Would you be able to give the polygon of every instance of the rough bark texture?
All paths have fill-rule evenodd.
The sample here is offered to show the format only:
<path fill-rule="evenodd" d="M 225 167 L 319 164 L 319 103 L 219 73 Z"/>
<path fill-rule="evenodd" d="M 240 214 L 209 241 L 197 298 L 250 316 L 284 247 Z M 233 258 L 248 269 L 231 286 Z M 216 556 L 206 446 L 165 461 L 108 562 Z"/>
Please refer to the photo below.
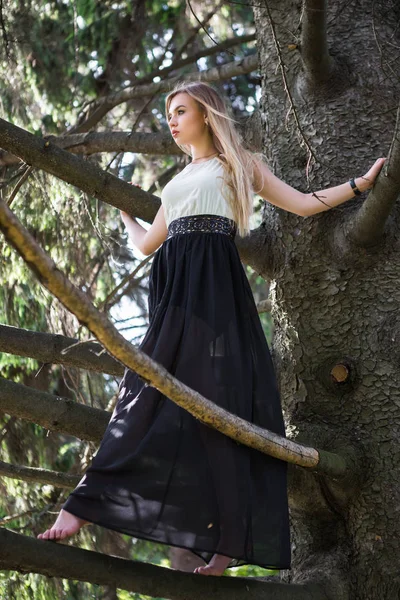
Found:
<path fill-rule="evenodd" d="M 365 200 L 365 195 L 312 217 L 302 218 L 266 204 L 264 214 L 267 230 L 273 230 L 273 276 L 272 297 L 275 328 L 273 355 L 278 374 L 288 433 L 295 440 L 334 451 L 337 444 L 346 439 L 364 455 L 358 490 L 344 498 L 324 476 L 315 479 L 315 488 L 306 506 L 297 504 L 295 479 L 290 488 L 293 552 L 293 567 L 286 579 L 296 582 L 330 578 L 341 583 L 332 589 L 332 598 L 358 600 L 389 600 L 399 597 L 400 480 L 399 439 L 400 419 L 398 330 L 399 280 L 399 204 L 394 206 L 386 235 L 374 249 L 359 249 L 343 236 L 337 235 Z M 399 47 L 399 9 L 386 2 L 372 3 L 365 1 L 347 3 L 330 1 L 328 13 L 328 48 L 342 76 L 310 86 L 299 47 L 303 4 L 296 0 L 258 2 L 255 12 L 262 83 L 261 109 L 264 131 L 264 150 L 275 174 L 300 191 L 316 191 L 364 174 L 378 157 L 387 155 L 395 124 L 399 93 L 398 60 L 390 77 L 385 77 L 382 66 L 391 57 L 377 47 L 387 39 Z M 292 117 L 287 116 L 290 105 L 285 91 L 267 8 L 272 16 L 283 59 L 288 86 L 299 115 L 301 126 L 320 162 L 311 168 L 310 189 L 306 178 L 307 153 Z M 262 259 L 257 255 L 257 265 L 262 266 Z"/>

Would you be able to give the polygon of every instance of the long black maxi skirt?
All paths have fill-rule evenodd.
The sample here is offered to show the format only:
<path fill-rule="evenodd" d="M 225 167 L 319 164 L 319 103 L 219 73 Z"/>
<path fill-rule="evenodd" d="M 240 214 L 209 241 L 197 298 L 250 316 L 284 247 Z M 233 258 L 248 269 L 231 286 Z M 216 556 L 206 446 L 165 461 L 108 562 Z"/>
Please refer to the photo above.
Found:
<path fill-rule="evenodd" d="M 144 381 L 132 370 L 126 369 L 119 386 L 118 400 L 98 450 L 82 479 L 63 505 L 65 510 L 83 519 L 134 537 L 188 549 L 208 563 L 215 552 L 231 558 L 228 568 L 249 563 L 267 568 L 289 569 L 291 557 L 287 487 L 287 463 L 240 444 L 201 422 Z M 154 255 L 149 281 L 149 326 L 139 346 L 141 350 L 161 364 L 178 379 L 218 405 L 248 421 L 285 437 L 285 429 L 273 364 L 251 290 L 234 241 L 237 226 L 233 220 L 217 215 L 196 215 L 177 218 L 170 223 L 167 238 Z"/>

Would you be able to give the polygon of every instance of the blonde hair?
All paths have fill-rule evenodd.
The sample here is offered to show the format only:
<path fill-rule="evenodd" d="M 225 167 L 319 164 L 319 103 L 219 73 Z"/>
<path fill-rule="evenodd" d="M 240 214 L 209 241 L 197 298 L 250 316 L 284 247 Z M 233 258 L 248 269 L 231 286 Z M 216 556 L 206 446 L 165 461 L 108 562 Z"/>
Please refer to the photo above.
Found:
<path fill-rule="evenodd" d="M 176 94 L 184 92 L 190 95 L 204 112 L 209 124 L 209 129 L 213 143 L 219 153 L 218 159 L 224 168 L 224 181 L 228 188 L 230 194 L 226 199 L 232 210 L 237 226 L 237 232 L 241 237 L 250 234 L 249 221 L 250 217 L 253 213 L 254 194 L 252 177 L 254 172 L 254 168 L 258 161 L 266 158 L 260 153 L 255 153 L 244 148 L 242 138 L 232 123 L 238 122 L 230 116 L 228 108 L 219 93 L 208 84 L 201 82 L 184 82 L 177 84 L 167 96 L 165 101 L 167 117 L 172 99 Z M 177 144 L 186 154 L 190 155 L 190 146 Z"/>

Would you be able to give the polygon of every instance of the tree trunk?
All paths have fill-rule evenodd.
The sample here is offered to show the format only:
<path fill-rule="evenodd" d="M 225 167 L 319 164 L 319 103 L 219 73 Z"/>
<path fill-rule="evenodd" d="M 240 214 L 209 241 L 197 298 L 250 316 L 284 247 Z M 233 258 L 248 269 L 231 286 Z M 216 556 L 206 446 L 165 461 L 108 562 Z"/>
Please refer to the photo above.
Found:
<path fill-rule="evenodd" d="M 272 352 L 278 375 L 288 434 L 292 439 L 331 451 L 344 442 L 356 445 L 363 456 L 360 486 L 355 494 L 345 495 L 346 490 L 322 476 L 306 475 L 313 478 L 314 491 L 306 505 L 296 502 L 296 479 L 289 485 L 293 551 L 292 569 L 286 577 L 294 583 L 331 579 L 333 599 L 392 600 L 399 595 L 400 486 L 400 428 L 400 355 L 396 342 L 398 320 L 400 264 L 398 250 L 399 206 L 394 206 L 390 230 L 373 249 L 358 248 L 344 233 L 347 220 L 366 201 L 364 196 L 305 219 L 265 203 L 264 218 L 266 230 L 276 241 L 262 275 L 273 279 L 271 295 L 275 328 Z M 262 85 L 261 112 L 264 131 L 264 151 L 273 173 L 302 192 L 317 191 L 363 175 L 378 157 L 387 155 L 394 129 L 399 91 L 398 65 L 399 33 L 399 8 L 388 2 L 371 3 L 363 0 L 349 3 L 331 0 L 327 17 L 327 46 L 331 55 L 314 68 L 311 62 L 320 58 L 309 51 L 322 29 L 311 22 L 325 6 L 325 2 L 274 0 L 256 5 L 255 14 Z M 302 134 L 296 124 L 283 77 L 270 20 L 271 16 L 290 94 L 298 116 Z M 311 161 L 309 190 L 306 177 L 308 154 L 302 135 L 306 137 L 319 161 Z"/>

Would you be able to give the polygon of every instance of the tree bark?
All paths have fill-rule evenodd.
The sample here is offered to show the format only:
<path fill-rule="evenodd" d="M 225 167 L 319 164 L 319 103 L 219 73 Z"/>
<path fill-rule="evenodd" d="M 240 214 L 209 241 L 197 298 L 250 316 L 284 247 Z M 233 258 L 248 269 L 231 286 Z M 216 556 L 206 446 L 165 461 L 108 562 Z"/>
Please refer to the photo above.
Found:
<path fill-rule="evenodd" d="M 399 293 L 396 283 L 400 278 L 399 245 L 399 208 L 386 194 L 381 204 L 370 195 L 364 205 L 365 194 L 326 212 L 304 219 L 267 204 L 262 215 L 275 240 L 270 263 L 273 267 L 271 294 L 274 323 L 273 357 L 278 375 L 287 428 L 291 438 L 304 441 L 312 439 L 325 448 L 342 436 L 361 449 L 363 458 L 358 492 L 343 502 L 322 476 L 306 507 L 291 503 L 293 554 L 291 581 L 308 581 L 316 577 L 315 563 L 326 579 L 347 571 L 349 587 L 337 588 L 336 597 L 363 600 L 390 600 L 399 596 L 400 480 L 399 454 L 400 390 L 399 353 L 397 349 Z M 342 77 L 306 85 L 307 73 L 301 46 L 294 44 L 304 26 L 304 7 L 318 2 L 271 1 L 256 5 L 255 15 L 262 82 L 261 110 L 264 126 L 264 149 L 275 174 L 300 191 L 320 190 L 364 174 L 377 157 L 386 156 L 395 129 L 397 101 L 400 90 L 398 77 L 382 79 L 382 66 L 392 57 L 393 47 L 377 47 L 377 41 L 399 45 L 399 9 L 383 1 L 374 17 L 370 2 L 346 3 L 331 1 L 328 6 L 326 40 L 319 40 L 340 67 Z M 282 79 L 277 50 L 271 32 L 272 19 L 283 62 L 289 96 Z M 328 503 L 332 512 L 320 515 L 320 502 Z M 362 227 L 353 228 L 359 219 L 369 229 L 362 241 Z M 372 232 L 379 234 L 372 249 L 367 248 Z M 307 138 L 317 160 L 312 159 L 303 139 Z M 293 119 L 292 100 L 300 123 Z M 389 215 L 388 225 L 382 237 L 383 226 Z M 391 183 L 398 178 L 398 171 L 393 173 Z"/>
<path fill-rule="evenodd" d="M 58 577 L 89 582 L 99 585 L 108 585 L 136 593 L 175 600 L 203 600 L 215 594 L 215 577 L 200 576 L 193 573 L 184 573 L 146 563 L 132 561 L 74 547 L 66 544 L 26 537 L 3 528 L 0 532 L 0 568 L 4 570 L 13 570 L 39 573 L 48 577 Z M 293 584 L 277 583 L 273 577 L 262 578 L 220 577 L 218 581 L 218 600 L 242 600 L 244 597 L 249 600 L 329 600 L 324 584 Z"/>

